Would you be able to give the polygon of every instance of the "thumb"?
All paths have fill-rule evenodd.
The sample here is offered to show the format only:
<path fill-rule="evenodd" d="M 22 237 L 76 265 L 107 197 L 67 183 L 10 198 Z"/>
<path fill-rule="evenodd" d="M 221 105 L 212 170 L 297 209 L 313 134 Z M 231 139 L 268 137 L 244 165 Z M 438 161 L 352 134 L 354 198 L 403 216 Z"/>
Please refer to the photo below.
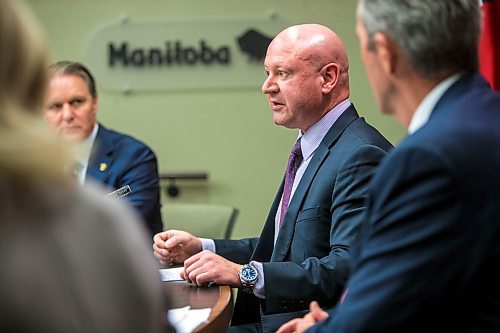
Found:
<path fill-rule="evenodd" d="M 284 324 L 280 327 L 276 333 L 291 333 L 295 331 L 297 327 L 297 326 L 301 319 L 300 318 L 296 318 Z"/>
<path fill-rule="evenodd" d="M 168 239 L 167 232 L 161 232 L 154 235 L 153 238 L 154 243 L 158 243 L 166 241 Z"/>
<path fill-rule="evenodd" d="M 165 242 L 165 248 L 167 249 L 171 249 L 179 245 L 180 241 L 177 237 L 173 236 L 172 237 L 167 239 Z"/>
<path fill-rule="evenodd" d="M 329 317 L 328 312 L 327 312 L 322 309 L 316 301 L 312 301 L 310 304 L 310 308 L 311 314 L 316 321 L 320 321 L 324 320 Z"/>

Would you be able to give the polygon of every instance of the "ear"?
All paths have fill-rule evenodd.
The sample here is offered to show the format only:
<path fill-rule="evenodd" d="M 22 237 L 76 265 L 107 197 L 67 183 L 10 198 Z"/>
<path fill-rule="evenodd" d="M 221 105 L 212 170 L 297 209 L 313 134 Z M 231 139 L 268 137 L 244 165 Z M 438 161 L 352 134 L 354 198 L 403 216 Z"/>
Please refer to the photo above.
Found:
<path fill-rule="evenodd" d="M 398 69 L 400 59 L 399 48 L 390 37 L 385 34 L 381 33 L 376 33 L 373 38 L 378 59 L 381 65 L 382 69 L 386 75 L 394 75 Z"/>
<path fill-rule="evenodd" d="M 325 94 L 330 93 L 336 86 L 338 82 L 340 72 L 340 68 L 338 64 L 334 63 L 330 63 L 326 65 L 320 70 L 320 73 L 323 79 L 322 86 L 322 93 Z"/>

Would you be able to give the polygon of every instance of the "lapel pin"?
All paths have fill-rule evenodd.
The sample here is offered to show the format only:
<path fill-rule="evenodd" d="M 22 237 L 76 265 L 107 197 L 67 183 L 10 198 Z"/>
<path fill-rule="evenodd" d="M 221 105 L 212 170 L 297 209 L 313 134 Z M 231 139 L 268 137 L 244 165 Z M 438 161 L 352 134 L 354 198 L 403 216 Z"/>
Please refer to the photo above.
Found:
<path fill-rule="evenodd" d="M 102 172 L 106 170 L 107 168 L 107 164 L 105 163 L 100 163 L 99 170 Z"/>

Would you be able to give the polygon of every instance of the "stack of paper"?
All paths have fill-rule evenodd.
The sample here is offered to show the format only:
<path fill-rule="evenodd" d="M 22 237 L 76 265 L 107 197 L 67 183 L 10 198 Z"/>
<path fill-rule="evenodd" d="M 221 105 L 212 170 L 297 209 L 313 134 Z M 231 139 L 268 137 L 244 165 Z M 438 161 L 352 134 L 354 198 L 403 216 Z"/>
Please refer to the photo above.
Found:
<path fill-rule="evenodd" d="M 197 327 L 208 320 L 211 310 L 210 308 L 196 309 L 190 309 L 190 306 L 186 306 L 186 307 L 168 310 L 167 317 L 172 326 L 175 328 L 177 333 L 190 333 Z"/>
<path fill-rule="evenodd" d="M 182 265 L 181 267 L 162 269 L 159 270 L 160 276 L 162 281 L 166 282 L 167 281 L 180 281 L 184 280 L 180 277 L 180 273 L 183 269 Z"/>

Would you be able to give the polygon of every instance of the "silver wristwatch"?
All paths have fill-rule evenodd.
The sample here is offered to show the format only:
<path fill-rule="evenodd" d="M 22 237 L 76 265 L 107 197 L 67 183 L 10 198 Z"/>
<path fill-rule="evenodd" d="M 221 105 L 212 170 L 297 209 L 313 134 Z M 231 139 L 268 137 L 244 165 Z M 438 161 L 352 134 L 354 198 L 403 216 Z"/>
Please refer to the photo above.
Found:
<path fill-rule="evenodd" d="M 253 293 L 253 287 L 255 286 L 258 276 L 257 270 L 255 268 L 248 264 L 244 265 L 243 265 L 238 274 L 240 281 L 242 285 L 242 290 L 247 293 Z"/>

